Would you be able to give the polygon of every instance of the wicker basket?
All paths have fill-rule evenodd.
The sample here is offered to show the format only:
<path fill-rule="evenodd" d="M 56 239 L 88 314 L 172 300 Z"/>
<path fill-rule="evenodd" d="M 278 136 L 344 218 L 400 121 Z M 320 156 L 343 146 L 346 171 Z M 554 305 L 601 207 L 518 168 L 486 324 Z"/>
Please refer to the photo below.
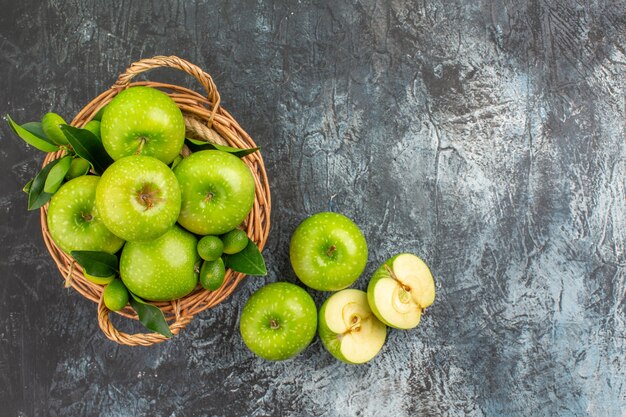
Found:
<path fill-rule="evenodd" d="M 212 142 L 243 148 L 256 147 L 255 143 L 228 112 L 220 106 L 220 96 L 210 76 L 197 66 L 175 56 L 158 56 L 148 59 L 144 59 L 132 64 L 110 89 L 101 94 L 83 108 L 70 123 L 74 126 L 82 127 L 90 120 L 121 91 L 131 86 L 143 85 L 158 88 L 169 94 L 183 112 L 187 131 L 187 135 Z M 80 266 L 57 246 L 51 238 L 46 221 L 48 204 L 39 211 L 44 242 L 66 281 L 66 287 L 71 286 L 82 295 L 98 305 L 98 323 L 104 334 L 111 340 L 124 345 L 150 345 L 168 340 L 165 336 L 155 333 L 128 334 L 117 330 L 110 321 L 109 312 L 102 301 L 103 287 L 85 279 Z M 163 311 L 173 335 L 185 328 L 196 314 L 221 302 L 231 294 L 245 275 L 228 270 L 223 284 L 217 291 L 208 291 L 199 286 L 190 294 L 183 298 L 169 302 L 152 303 Z M 243 158 L 255 178 L 256 190 L 254 205 L 244 225 L 249 237 L 262 249 L 266 242 L 270 226 L 271 201 L 269 187 L 263 160 L 258 151 Z M 136 75 L 158 67 L 175 68 L 195 77 L 206 90 L 207 96 L 179 86 L 154 82 L 131 82 Z M 128 318 L 139 319 L 134 311 L 128 306 L 117 313 Z M 44 165 L 62 156 L 62 151 L 48 154 L 44 161 Z"/>

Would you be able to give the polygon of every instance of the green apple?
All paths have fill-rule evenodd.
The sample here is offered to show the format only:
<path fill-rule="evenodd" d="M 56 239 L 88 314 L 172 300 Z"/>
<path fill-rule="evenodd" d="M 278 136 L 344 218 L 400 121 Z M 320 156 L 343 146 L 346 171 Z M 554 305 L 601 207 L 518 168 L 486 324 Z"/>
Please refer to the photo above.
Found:
<path fill-rule="evenodd" d="M 310 295 L 302 288 L 294 284 L 283 282 L 268 284 L 255 292 L 248 300 L 243 309 L 240 320 L 240 331 L 244 342 L 251 351 L 263 358 L 269 360 L 285 360 L 297 355 L 309 345 L 315 335 L 317 324 L 317 312 L 315 304 Z"/>
<path fill-rule="evenodd" d="M 176 104 L 168 95 L 154 88 L 140 86 L 127 89 L 118 94 L 106 107 L 101 119 L 100 130 L 103 145 L 114 161 L 127 156 L 140 154 L 154 157 L 167 164 L 171 163 L 181 150 L 185 140 L 185 126 L 183 116 Z"/>
<path fill-rule="evenodd" d="M 179 214 L 181 203 L 181 195 L 179 186 L 175 176 L 167 165 L 155 158 L 144 156 L 130 156 L 114 162 L 104 173 L 97 188 L 96 197 L 96 205 L 104 223 L 114 234 L 128 241 L 143 241 L 155 239 L 160 236 L 173 226 Z"/>
<path fill-rule="evenodd" d="M 101 251 L 113 254 L 123 246 L 124 241 L 107 229 L 95 204 L 97 186 L 101 177 L 88 175 L 76 178 L 64 183 L 53 196 L 50 202 L 47 215 L 48 228 L 53 240 L 61 249 L 67 253 L 75 250 L 79 251 Z"/>
<path fill-rule="evenodd" d="M 120 258 L 120 276 L 129 291 L 146 300 L 155 301 L 169 301 L 183 297 L 195 289 L 198 281 L 199 257 L 196 252 L 197 240 L 195 236 L 179 227 L 175 226 L 155 240 L 143 242 L 126 242 Z"/>
<path fill-rule="evenodd" d="M 341 214 L 329 212 L 322 212 L 309 217 L 298 226 L 291 239 L 290 246 L 290 260 L 295 273 L 302 282 L 313 289 L 324 291 L 335 291 L 343 289 L 349 286 L 358 278 L 365 268 L 368 254 L 366 240 L 358 226 L 349 219 Z"/>
<path fill-rule="evenodd" d="M 367 291 L 369 304 L 376 316 L 384 323 L 391 327 L 402 329 L 408 329 L 416 327 L 419 323 L 423 311 L 433 303 L 435 298 L 435 285 L 433 277 L 429 268 L 419 257 L 408 253 L 402 253 L 387 260 L 374 274 L 368 285 Z"/>
<path fill-rule="evenodd" d="M 347 363 L 358 364 L 369 361 L 381 350 L 386 338 L 386 327 L 373 313 L 368 304 L 367 294 L 363 291 L 352 289 L 345 289 L 334 294 L 325 301 L 319 312 L 319 335 L 326 349 L 336 358 Z"/>
<path fill-rule="evenodd" d="M 183 160 L 175 167 L 174 172 L 180 184 L 182 197 L 182 204 L 178 222 L 186 229 L 196 234 L 203 235 L 215 235 L 229 232 L 245 220 L 253 205 L 255 193 L 255 181 L 247 165 L 234 155 L 225 152 L 214 150 L 204 150 L 192 154 Z"/>

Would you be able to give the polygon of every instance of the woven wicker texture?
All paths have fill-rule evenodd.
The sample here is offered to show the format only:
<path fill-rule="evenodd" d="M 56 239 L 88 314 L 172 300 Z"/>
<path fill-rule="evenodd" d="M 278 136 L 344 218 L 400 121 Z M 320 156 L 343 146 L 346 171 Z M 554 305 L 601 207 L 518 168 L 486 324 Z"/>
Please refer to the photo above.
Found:
<path fill-rule="evenodd" d="M 70 123 L 74 126 L 82 127 L 90 120 L 121 91 L 131 86 L 148 86 L 157 88 L 169 94 L 183 112 L 188 136 L 234 147 L 245 148 L 256 147 L 255 143 L 230 114 L 220 106 L 220 96 L 211 77 L 197 66 L 175 56 L 158 56 L 148 59 L 144 59 L 133 64 L 118 79 L 114 86 L 101 94 L 83 108 Z M 150 345 L 168 340 L 165 336 L 155 333 L 130 334 L 121 332 L 114 327 L 109 317 L 110 313 L 102 301 L 103 287 L 85 279 L 80 266 L 54 243 L 49 233 L 46 220 L 48 205 L 44 205 L 40 212 L 42 234 L 46 245 L 65 281 L 67 287 L 71 286 L 82 295 L 98 305 L 98 323 L 104 334 L 111 340 L 124 345 Z M 192 293 L 185 297 L 171 302 L 152 303 L 163 311 L 173 334 L 177 334 L 189 324 L 195 315 L 221 302 L 231 294 L 245 275 L 228 270 L 223 284 L 217 291 L 208 291 L 198 286 Z M 256 192 L 253 208 L 243 226 L 252 240 L 262 249 L 266 242 L 270 226 L 271 198 L 264 164 L 259 151 L 243 158 L 255 178 Z M 207 97 L 189 89 L 174 85 L 148 81 L 132 82 L 133 77 L 141 73 L 158 67 L 167 67 L 181 70 L 197 79 L 204 88 Z M 128 318 L 139 319 L 134 311 L 128 306 L 117 313 Z M 48 154 L 44 161 L 44 165 L 62 156 L 62 151 Z"/>

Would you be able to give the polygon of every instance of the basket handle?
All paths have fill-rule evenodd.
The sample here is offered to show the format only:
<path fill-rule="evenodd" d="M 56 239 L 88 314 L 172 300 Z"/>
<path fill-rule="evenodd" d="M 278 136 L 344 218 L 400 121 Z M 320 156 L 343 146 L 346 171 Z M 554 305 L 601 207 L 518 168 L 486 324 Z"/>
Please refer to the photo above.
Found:
<path fill-rule="evenodd" d="M 154 56 L 156 57 L 143 59 L 132 64 L 127 68 L 125 72 L 119 76 L 114 86 L 118 88 L 127 88 L 134 77 L 139 74 L 160 67 L 167 67 L 180 70 L 196 78 L 202 85 L 207 93 L 207 97 L 213 107 L 209 119 L 209 126 L 211 126 L 221 100 L 220 96 L 211 76 L 205 72 L 198 66 L 176 56 Z"/>
<path fill-rule="evenodd" d="M 102 295 L 98 304 L 98 323 L 100 328 L 107 338 L 117 343 L 130 346 L 148 346 L 170 340 L 167 337 L 157 333 L 146 333 L 130 334 L 122 332 L 116 329 L 110 320 L 109 315 L 111 312 L 104 304 Z M 193 316 L 180 315 L 178 313 L 174 322 L 169 325 L 170 330 L 174 336 L 185 328 L 191 321 Z"/>

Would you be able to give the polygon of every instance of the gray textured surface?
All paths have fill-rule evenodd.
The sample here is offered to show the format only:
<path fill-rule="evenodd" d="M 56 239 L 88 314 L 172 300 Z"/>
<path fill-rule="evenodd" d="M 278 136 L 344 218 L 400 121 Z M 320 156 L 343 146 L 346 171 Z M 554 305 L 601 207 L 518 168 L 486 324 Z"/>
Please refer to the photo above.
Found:
<path fill-rule="evenodd" d="M 179 54 L 213 73 L 225 105 L 263 148 L 274 197 L 273 226 L 265 254 L 271 272 L 267 279 L 249 278 L 226 303 L 199 316 L 182 335 L 168 343 L 148 348 L 120 347 L 106 340 L 97 330 L 95 305 L 64 288 L 40 238 L 38 213 L 28 213 L 21 187 L 37 170 L 43 155 L 14 139 L 3 122 L 0 135 L 0 416 L 210 416 L 214 415 L 339 416 L 626 416 L 625 305 L 626 238 L 624 100 L 626 15 L 624 2 L 511 1 L 500 3 L 465 1 L 406 2 L 402 1 L 251 2 L 65 1 L 1 1 L 0 6 L 0 112 L 28 122 L 53 109 L 69 117 L 112 82 L 131 61 L 157 54 Z M 371 248 L 367 271 L 356 285 L 363 289 L 377 264 L 398 251 L 414 251 L 428 261 L 437 279 L 438 298 L 417 330 L 391 332 L 380 356 L 364 366 L 343 366 L 326 353 L 318 339 L 298 358 L 284 363 L 266 363 L 247 351 L 238 334 L 238 316 L 248 295 L 268 281 L 296 281 L 288 261 L 288 238 L 302 218 L 330 207 L 355 219 L 362 226 Z M 158 71 L 151 77 L 194 84 L 178 75 Z M 319 304 L 325 295 L 312 293 Z"/>

